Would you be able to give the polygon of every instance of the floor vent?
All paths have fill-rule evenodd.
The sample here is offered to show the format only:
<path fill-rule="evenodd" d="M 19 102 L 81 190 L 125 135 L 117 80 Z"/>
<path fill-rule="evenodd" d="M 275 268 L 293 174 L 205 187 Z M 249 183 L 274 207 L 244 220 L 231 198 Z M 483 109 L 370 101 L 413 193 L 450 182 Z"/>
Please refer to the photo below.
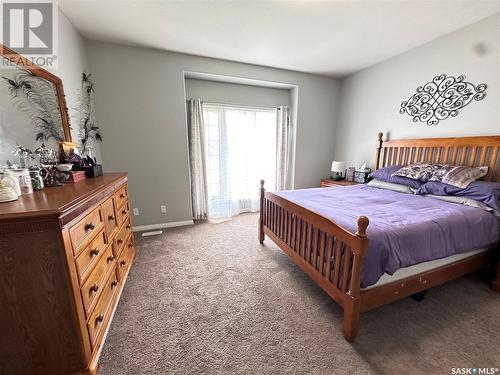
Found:
<path fill-rule="evenodd" d="M 158 235 L 162 234 L 163 232 L 162 230 L 158 230 L 156 231 L 144 232 L 140 235 L 143 237 Z"/>

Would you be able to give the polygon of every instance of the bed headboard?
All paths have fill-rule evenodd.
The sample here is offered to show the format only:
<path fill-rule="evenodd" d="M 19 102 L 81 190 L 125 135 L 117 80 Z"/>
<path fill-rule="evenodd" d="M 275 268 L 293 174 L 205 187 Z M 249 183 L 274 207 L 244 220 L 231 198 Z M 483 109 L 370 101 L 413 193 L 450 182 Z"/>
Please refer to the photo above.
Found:
<path fill-rule="evenodd" d="M 500 143 L 500 135 L 494 136 L 484 136 L 437 138 L 407 139 L 383 141 L 383 133 L 378 134 L 376 153 L 376 169 L 387 166 L 400 164 L 407 165 L 417 162 L 427 162 L 473 166 L 488 166 L 489 170 L 487 175 L 482 180 L 487 180 L 500 182 L 500 157 L 499 153 Z"/>

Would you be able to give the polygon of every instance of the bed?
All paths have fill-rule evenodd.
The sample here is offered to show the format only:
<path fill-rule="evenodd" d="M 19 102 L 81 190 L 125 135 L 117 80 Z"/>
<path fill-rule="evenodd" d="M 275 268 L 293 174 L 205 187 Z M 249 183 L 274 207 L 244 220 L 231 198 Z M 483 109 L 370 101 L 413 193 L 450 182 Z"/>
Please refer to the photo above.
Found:
<path fill-rule="evenodd" d="M 474 271 L 491 263 L 497 253 L 500 236 L 499 222 L 492 213 L 478 209 L 423 196 L 379 189 L 365 185 L 272 192 L 266 192 L 261 180 L 258 242 L 263 243 L 266 235 L 273 241 L 336 302 L 344 308 L 343 334 L 347 341 L 353 341 L 358 333 L 360 313 L 401 298 L 421 293 L 432 287 Z M 383 141 L 383 134 L 379 132 L 376 144 L 376 169 L 394 165 L 408 165 L 418 161 L 455 164 L 472 166 L 485 165 L 490 166 L 484 180 L 500 181 L 500 136 L 416 139 Z M 490 286 L 500 293 L 500 267 Z"/>

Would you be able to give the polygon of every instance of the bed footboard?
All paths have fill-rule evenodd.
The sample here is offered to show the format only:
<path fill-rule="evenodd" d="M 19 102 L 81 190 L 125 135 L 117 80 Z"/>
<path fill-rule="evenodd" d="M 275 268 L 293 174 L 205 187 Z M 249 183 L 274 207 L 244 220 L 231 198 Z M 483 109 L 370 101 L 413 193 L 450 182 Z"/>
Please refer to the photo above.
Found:
<path fill-rule="evenodd" d="M 358 331 L 360 308 L 360 279 L 362 263 L 362 259 L 368 247 L 368 239 L 365 233 L 369 223 L 368 217 L 360 216 L 357 221 L 358 229 L 356 233 L 352 233 L 339 226 L 330 220 L 322 216 L 269 192 L 265 192 L 263 179 L 261 181 L 260 197 L 259 242 L 262 244 L 266 235 L 272 240 L 333 299 L 344 308 L 344 318 L 343 327 L 344 337 L 349 341 L 353 341 Z"/>

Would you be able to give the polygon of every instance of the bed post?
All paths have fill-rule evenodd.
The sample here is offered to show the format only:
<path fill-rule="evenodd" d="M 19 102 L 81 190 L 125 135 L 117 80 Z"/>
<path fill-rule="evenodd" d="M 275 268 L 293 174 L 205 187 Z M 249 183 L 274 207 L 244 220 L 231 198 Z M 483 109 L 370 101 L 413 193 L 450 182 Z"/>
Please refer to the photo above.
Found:
<path fill-rule="evenodd" d="M 260 180 L 260 186 L 261 184 L 260 191 L 260 210 L 259 225 L 258 232 L 259 230 L 258 236 L 260 244 L 263 244 L 265 236 L 264 233 L 264 227 L 263 223 L 264 215 L 264 199 L 265 193 L 264 184 L 265 180 Z"/>
<path fill-rule="evenodd" d="M 382 141 L 383 134 L 384 133 L 380 132 L 378 133 L 378 137 L 376 145 L 376 158 L 375 162 L 376 162 L 375 166 L 375 170 L 379 169 L 380 165 L 380 159 L 381 151 L 383 140 Z"/>
<path fill-rule="evenodd" d="M 366 233 L 366 230 L 369 224 L 369 219 L 365 216 L 360 216 L 357 221 L 358 230 L 357 230 L 356 235 L 360 240 L 361 246 L 359 251 L 354 252 L 351 278 L 349 291 L 347 294 L 348 298 L 344 307 L 343 332 L 345 339 L 350 342 L 353 342 L 359 330 L 360 306 L 361 301 L 359 295 L 360 291 L 361 277 L 362 259 L 368 247 L 368 241 Z"/>

